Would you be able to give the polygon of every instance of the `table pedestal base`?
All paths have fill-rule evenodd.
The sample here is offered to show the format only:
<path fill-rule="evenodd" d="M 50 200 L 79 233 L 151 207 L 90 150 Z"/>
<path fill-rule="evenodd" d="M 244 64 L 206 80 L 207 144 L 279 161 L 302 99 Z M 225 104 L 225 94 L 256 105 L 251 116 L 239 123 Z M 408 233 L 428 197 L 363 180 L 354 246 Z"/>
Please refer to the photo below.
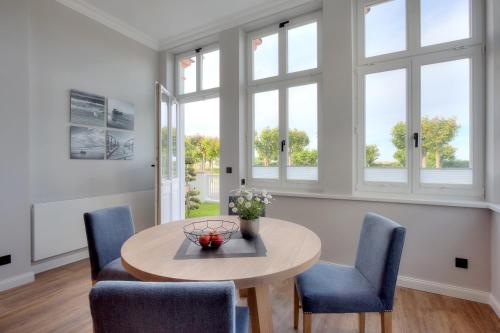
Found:
<path fill-rule="evenodd" d="M 273 333 L 272 313 L 272 309 L 269 294 L 269 285 L 260 285 L 255 287 L 248 289 L 248 305 L 250 314 L 250 318 L 252 333 Z"/>

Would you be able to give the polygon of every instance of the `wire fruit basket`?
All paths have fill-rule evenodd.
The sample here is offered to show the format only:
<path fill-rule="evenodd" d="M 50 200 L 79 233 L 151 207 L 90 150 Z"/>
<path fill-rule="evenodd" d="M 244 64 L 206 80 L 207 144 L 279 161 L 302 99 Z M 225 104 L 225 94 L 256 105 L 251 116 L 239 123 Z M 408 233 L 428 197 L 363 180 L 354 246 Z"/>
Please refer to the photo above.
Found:
<path fill-rule="evenodd" d="M 231 221 L 220 219 L 208 219 L 206 220 L 193 222 L 183 227 L 185 237 L 195 244 L 205 249 L 214 249 L 218 248 L 223 244 L 229 241 L 234 234 L 240 229 L 237 223 Z"/>

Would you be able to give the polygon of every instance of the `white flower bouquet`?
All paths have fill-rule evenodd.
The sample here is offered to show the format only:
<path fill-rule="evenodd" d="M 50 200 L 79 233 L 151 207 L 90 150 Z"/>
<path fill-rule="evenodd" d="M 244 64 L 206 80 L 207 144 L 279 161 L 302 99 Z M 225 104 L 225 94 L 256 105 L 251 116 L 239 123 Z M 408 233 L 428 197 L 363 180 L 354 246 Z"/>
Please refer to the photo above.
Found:
<path fill-rule="evenodd" d="M 243 187 L 238 190 L 234 192 L 235 200 L 229 203 L 229 207 L 233 213 L 237 214 L 241 219 L 248 220 L 254 220 L 258 219 L 261 215 L 266 206 L 270 204 L 273 197 L 264 190 L 260 191 L 255 189 L 247 189 Z"/>

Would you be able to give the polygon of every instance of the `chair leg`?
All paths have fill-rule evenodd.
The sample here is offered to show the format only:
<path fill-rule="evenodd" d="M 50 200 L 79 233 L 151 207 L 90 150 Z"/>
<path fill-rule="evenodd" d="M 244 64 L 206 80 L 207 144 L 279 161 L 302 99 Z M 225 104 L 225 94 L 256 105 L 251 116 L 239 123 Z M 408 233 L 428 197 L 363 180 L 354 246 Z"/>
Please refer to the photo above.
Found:
<path fill-rule="evenodd" d="M 392 312 L 381 312 L 381 325 L 382 333 L 392 333 Z"/>
<path fill-rule="evenodd" d="M 303 312 L 303 333 L 311 333 L 312 331 L 312 313 L 309 313 Z"/>
<path fill-rule="evenodd" d="M 294 329 L 296 329 L 298 328 L 299 316 L 299 297 L 297 289 L 295 285 L 295 283 L 293 289 L 294 289 L 293 306 L 294 325 Z"/>
<path fill-rule="evenodd" d="M 366 316 L 365 313 L 359 313 L 359 332 L 361 333 L 365 333 L 365 320 Z"/>

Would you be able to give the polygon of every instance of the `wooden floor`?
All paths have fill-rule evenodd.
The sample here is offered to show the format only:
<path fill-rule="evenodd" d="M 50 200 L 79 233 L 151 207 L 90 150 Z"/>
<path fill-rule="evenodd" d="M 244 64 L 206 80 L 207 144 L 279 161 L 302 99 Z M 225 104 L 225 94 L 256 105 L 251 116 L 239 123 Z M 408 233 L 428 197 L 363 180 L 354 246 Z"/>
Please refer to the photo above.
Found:
<path fill-rule="evenodd" d="M 91 287 L 89 263 L 85 260 L 37 275 L 35 283 L 0 293 L 0 333 L 19 332 L 35 332 L 39 333 L 50 332 L 92 332 L 92 327 L 88 303 L 88 294 Z M 394 315 L 394 332 L 431 333 L 500 333 L 500 321 L 493 310 L 487 305 L 398 287 Z M 274 330 L 278 333 L 294 332 L 292 325 L 292 284 L 288 282 L 272 288 Z M 318 315 L 313 318 L 313 332 L 357 333 L 357 315 L 347 314 L 337 315 Z M 375 314 L 367 314 L 367 333 L 380 333 L 379 315 Z"/>

